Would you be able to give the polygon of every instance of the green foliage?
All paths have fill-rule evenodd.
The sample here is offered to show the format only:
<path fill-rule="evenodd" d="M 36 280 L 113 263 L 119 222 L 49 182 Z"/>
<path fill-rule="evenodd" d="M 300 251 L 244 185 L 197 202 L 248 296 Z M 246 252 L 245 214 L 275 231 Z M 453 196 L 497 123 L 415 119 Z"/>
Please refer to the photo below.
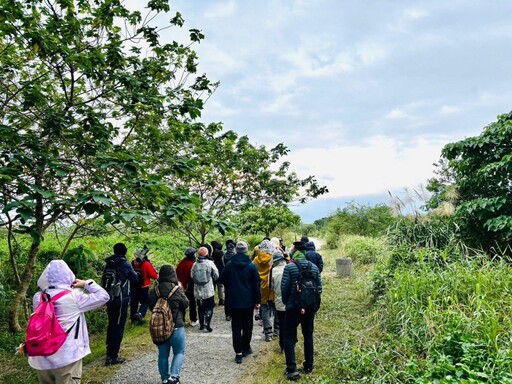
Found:
<path fill-rule="evenodd" d="M 511 380 L 512 358 L 508 352 L 512 346 L 508 336 L 512 330 L 512 324 L 508 320 L 511 312 L 512 294 L 509 288 L 512 281 L 509 265 L 485 261 L 483 257 L 475 260 L 447 264 L 440 268 L 428 262 L 420 262 L 415 269 L 403 265 L 395 270 L 395 276 L 379 306 L 383 315 L 382 320 L 386 330 L 405 348 L 413 352 L 418 357 L 409 359 L 408 372 L 419 383 L 440 381 L 449 383 L 464 382 L 506 382 Z"/>
<path fill-rule="evenodd" d="M 341 237 L 337 247 L 341 252 L 344 257 L 350 257 L 355 262 L 363 264 L 370 264 L 376 262 L 383 254 L 386 251 L 387 247 L 383 238 L 374 238 L 355 235 L 350 235 Z"/>
<path fill-rule="evenodd" d="M 240 231 L 242 234 L 253 233 L 262 233 L 266 236 L 269 237 L 278 230 L 284 230 L 288 228 L 293 228 L 299 224 L 301 220 L 299 215 L 294 214 L 287 206 L 281 205 L 283 206 L 271 206 L 255 207 L 249 210 L 242 211 L 237 219 L 239 223 Z"/>
<path fill-rule="evenodd" d="M 391 209 L 384 205 L 377 205 L 372 207 L 364 205 L 360 205 L 353 203 L 349 203 L 345 208 L 337 210 L 334 214 L 329 217 L 324 225 L 326 236 L 327 247 L 330 249 L 336 248 L 341 236 L 350 234 L 357 235 L 375 237 L 383 236 L 386 232 L 389 226 L 393 225 L 396 221 L 392 214 Z"/>
<path fill-rule="evenodd" d="M 485 127 L 480 136 L 467 138 L 461 141 L 446 145 L 442 152 L 442 167 L 437 178 L 430 181 L 429 189 L 435 193 L 431 201 L 431 206 L 437 206 L 440 200 L 446 199 L 446 194 L 453 182 L 457 191 L 457 196 L 455 214 L 456 220 L 460 225 L 463 238 L 468 245 L 474 247 L 483 247 L 487 249 L 505 244 L 512 239 L 512 190 L 511 186 L 512 172 L 512 113 L 499 115 L 497 120 Z"/>
<path fill-rule="evenodd" d="M 388 236 L 390 243 L 399 246 L 403 245 L 413 247 L 432 247 L 440 249 L 450 245 L 460 244 L 458 236 L 459 226 L 452 218 L 433 215 L 416 215 L 413 217 L 402 217 L 396 222 L 394 226 L 389 228 Z"/>
<path fill-rule="evenodd" d="M 158 160 L 159 174 L 195 194 L 199 198 L 192 217 L 184 222 L 180 227 L 192 240 L 200 243 L 204 242 L 207 235 L 211 230 L 217 230 L 222 234 L 234 231 L 234 225 L 227 219 L 241 215 L 253 215 L 245 221 L 236 220 L 251 227 L 242 228 L 244 233 L 258 231 L 266 233 L 273 230 L 284 222 L 279 220 L 279 215 L 286 215 L 286 218 L 295 221 L 287 210 L 285 204 L 298 199 L 313 198 L 327 192 L 327 188 L 318 186 L 314 178 L 301 179 L 294 173 L 289 171 L 290 163 L 279 160 L 290 151 L 281 143 L 270 149 L 263 146 L 254 146 L 247 136 L 239 136 L 235 131 L 222 131 L 222 125 L 195 123 L 176 127 L 169 135 L 169 140 L 181 148 L 179 155 L 180 161 L 189 165 L 188 171 L 172 177 L 167 167 L 175 167 L 176 150 L 163 151 Z M 250 209 L 255 207 L 267 218 L 262 222 L 256 222 L 257 213 Z M 171 161 L 161 161 L 169 157 Z"/>

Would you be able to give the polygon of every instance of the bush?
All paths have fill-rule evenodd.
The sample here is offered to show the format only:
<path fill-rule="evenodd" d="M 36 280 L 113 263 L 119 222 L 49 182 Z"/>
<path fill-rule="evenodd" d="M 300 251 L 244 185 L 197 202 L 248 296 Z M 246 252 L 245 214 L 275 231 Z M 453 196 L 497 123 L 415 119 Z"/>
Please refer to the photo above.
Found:
<path fill-rule="evenodd" d="M 384 240 L 380 238 L 375 238 L 352 235 L 347 236 L 342 236 L 338 243 L 338 247 L 345 257 L 350 257 L 355 262 L 363 264 L 370 264 L 376 262 L 379 257 L 386 251 L 386 245 Z"/>

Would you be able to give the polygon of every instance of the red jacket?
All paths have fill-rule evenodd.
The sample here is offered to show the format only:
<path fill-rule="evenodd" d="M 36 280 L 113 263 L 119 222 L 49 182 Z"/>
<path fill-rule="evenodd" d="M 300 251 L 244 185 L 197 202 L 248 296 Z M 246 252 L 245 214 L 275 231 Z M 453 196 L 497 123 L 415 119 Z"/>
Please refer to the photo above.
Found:
<path fill-rule="evenodd" d="M 140 269 L 143 280 L 143 282 L 141 288 L 149 288 L 151 282 L 150 279 L 158 279 L 158 275 L 154 267 L 149 260 L 147 260 L 141 263 L 136 259 L 134 259 L 132 263 L 134 269 Z"/>
<path fill-rule="evenodd" d="M 192 280 L 191 275 L 191 271 L 193 264 L 194 266 L 194 261 L 189 259 L 184 259 L 177 265 L 176 270 L 176 272 L 178 279 L 182 285 L 183 289 L 186 290 L 187 288 L 188 283 Z"/>

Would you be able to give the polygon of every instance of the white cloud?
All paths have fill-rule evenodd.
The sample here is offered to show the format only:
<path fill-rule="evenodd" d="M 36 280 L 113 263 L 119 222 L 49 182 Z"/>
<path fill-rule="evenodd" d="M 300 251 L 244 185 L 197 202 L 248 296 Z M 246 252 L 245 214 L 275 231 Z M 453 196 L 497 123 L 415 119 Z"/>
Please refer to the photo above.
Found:
<path fill-rule="evenodd" d="M 387 119 L 397 120 L 400 119 L 406 119 L 410 118 L 409 114 L 408 114 L 404 111 L 402 109 L 396 108 L 386 114 L 385 117 Z"/>
<path fill-rule="evenodd" d="M 234 14 L 236 10 L 236 0 L 231 0 L 229 1 L 211 6 L 205 13 L 205 17 L 208 19 L 215 19 L 224 18 L 230 16 Z"/>
<path fill-rule="evenodd" d="M 455 106 L 447 105 L 443 105 L 440 110 L 439 112 L 441 115 L 445 115 L 454 114 L 460 111 L 461 110 L 459 107 Z"/>
<path fill-rule="evenodd" d="M 362 145 L 345 146 L 339 145 L 326 148 L 307 148 L 294 150 L 287 156 L 294 170 L 301 176 L 315 175 L 320 183 L 328 186 L 330 192 L 325 198 L 358 196 L 385 193 L 389 190 L 395 190 L 406 187 L 413 187 L 426 182 L 433 174 L 433 163 L 438 161 L 442 148 L 448 140 L 446 137 L 432 139 L 419 137 L 411 142 L 404 143 L 390 137 L 374 136 L 365 141 Z"/>
<path fill-rule="evenodd" d="M 293 102 L 294 95 L 290 94 L 282 94 L 277 96 L 274 100 L 271 101 L 262 105 L 260 110 L 264 113 L 276 114 L 285 115 L 295 115 L 298 111 L 296 107 Z"/>
<path fill-rule="evenodd" d="M 211 116 L 215 118 L 219 118 L 237 115 L 239 115 L 241 111 L 229 107 L 221 103 L 214 98 L 210 98 L 205 104 L 205 108 L 203 114 L 205 116 Z"/>
<path fill-rule="evenodd" d="M 405 16 L 409 19 L 415 20 L 427 17 L 429 14 L 427 11 L 419 9 L 409 9 L 404 12 Z"/>

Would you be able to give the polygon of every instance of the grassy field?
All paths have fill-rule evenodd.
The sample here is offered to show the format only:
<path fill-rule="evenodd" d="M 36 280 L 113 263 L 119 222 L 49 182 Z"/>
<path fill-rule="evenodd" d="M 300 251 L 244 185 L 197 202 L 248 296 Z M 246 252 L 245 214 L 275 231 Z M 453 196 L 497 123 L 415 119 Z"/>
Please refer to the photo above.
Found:
<path fill-rule="evenodd" d="M 351 371 L 344 363 L 350 364 L 348 358 L 358 351 L 363 344 L 373 344 L 378 341 L 379 334 L 369 314 L 370 297 L 368 293 L 369 270 L 372 266 L 354 266 L 353 276 L 344 278 L 336 276 L 335 260 L 339 255 L 339 251 L 335 250 L 331 251 L 322 251 L 325 265 L 322 275 L 323 287 L 322 306 L 316 317 L 314 334 L 315 358 L 315 367 L 312 375 L 302 375 L 300 382 L 329 383 L 356 383 L 361 382 L 361 377 L 351 377 Z M 243 384 L 276 383 L 284 383 L 288 382 L 283 374 L 285 369 L 285 359 L 284 354 L 280 354 L 278 345 L 276 341 L 262 345 L 262 351 L 248 370 L 242 381 Z M 299 329 L 299 341 L 296 347 L 296 357 L 299 367 L 303 359 L 303 340 Z"/>

